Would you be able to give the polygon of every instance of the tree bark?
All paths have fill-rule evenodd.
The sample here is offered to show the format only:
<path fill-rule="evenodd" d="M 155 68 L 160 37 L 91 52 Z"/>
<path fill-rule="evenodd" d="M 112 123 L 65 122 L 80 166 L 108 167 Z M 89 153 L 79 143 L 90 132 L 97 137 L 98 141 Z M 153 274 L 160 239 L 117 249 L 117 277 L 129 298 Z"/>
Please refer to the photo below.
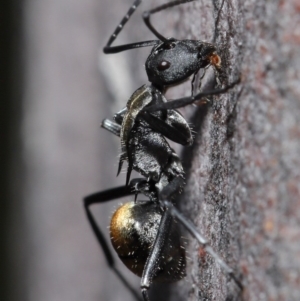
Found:
<path fill-rule="evenodd" d="M 270 300 L 300 300 L 300 230 L 300 208 L 299 159 L 300 143 L 299 139 L 300 93 L 300 34 L 299 1 L 228 1 L 224 2 L 218 18 L 218 12 L 222 4 L 219 0 L 209 4 L 205 1 L 194 3 L 195 10 L 184 23 L 184 28 L 190 28 L 193 37 L 199 39 L 203 30 L 208 28 L 208 32 L 215 40 L 222 62 L 223 70 L 228 84 L 240 76 L 242 81 L 228 93 L 215 97 L 205 113 L 200 107 L 193 117 L 197 134 L 193 149 L 183 151 L 183 159 L 187 158 L 187 183 L 181 202 L 181 208 L 185 215 L 191 218 L 215 249 L 236 272 L 244 284 L 244 291 L 239 291 L 231 279 L 227 277 L 195 241 L 191 241 L 188 248 L 192 262 L 187 271 L 189 286 L 182 282 L 171 300 Z M 205 25 L 205 29 L 195 26 L 199 16 Z"/>

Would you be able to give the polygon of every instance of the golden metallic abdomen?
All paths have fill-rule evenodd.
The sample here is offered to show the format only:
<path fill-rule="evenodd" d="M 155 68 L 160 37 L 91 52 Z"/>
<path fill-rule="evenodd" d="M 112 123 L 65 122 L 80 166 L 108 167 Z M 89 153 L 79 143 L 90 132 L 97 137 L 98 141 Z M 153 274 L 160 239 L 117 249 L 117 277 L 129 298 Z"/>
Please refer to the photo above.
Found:
<path fill-rule="evenodd" d="M 154 202 L 146 201 L 144 202 L 130 202 L 123 205 L 116 210 L 112 217 L 110 227 L 110 235 L 112 244 L 122 262 L 126 265 L 128 269 L 141 278 L 145 264 L 156 238 L 162 213 L 158 205 Z M 179 231 L 177 224 L 173 221 L 171 232 L 165 245 L 160 261 L 159 271 L 153 281 L 175 281 L 179 280 L 185 276 L 185 251 L 181 243 Z"/>

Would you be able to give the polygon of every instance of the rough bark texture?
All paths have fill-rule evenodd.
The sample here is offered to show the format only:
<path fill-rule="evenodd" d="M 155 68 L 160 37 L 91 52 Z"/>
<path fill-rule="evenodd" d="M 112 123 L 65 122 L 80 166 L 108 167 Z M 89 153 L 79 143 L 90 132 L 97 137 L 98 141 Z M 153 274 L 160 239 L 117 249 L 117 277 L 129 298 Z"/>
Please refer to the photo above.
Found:
<path fill-rule="evenodd" d="M 194 23 L 199 17 L 207 22 L 207 28 L 216 29 L 216 41 L 228 81 L 233 81 L 237 76 L 241 76 L 242 82 L 229 93 L 215 98 L 204 119 L 203 111 L 199 110 L 194 117 L 194 122 L 198 123 L 195 145 L 193 150 L 182 155 L 189 161 L 188 182 L 181 204 L 182 209 L 187 216 L 191 217 L 204 235 L 211 240 L 213 246 L 236 271 L 243 281 L 245 286 L 244 291 L 239 293 L 232 281 L 228 279 L 195 242 L 191 242 L 189 249 L 193 264 L 188 272 L 190 285 L 180 284 L 180 292 L 188 286 L 189 300 L 300 300 L 300 230 L 300 209 L 299 158 L 300 144 L 299 140 L 300 98 L 300 62 L 299 1 L 225 1 L 216 28 L 214 22 L 221 2 L 209 5 L 202 2 L 197 3 L 188 24 Z M 193 37 L 202 38 L 198 28 L 192 27 Z M 180 294 L 179 300 L 185 299 L 186 294 Z"/>

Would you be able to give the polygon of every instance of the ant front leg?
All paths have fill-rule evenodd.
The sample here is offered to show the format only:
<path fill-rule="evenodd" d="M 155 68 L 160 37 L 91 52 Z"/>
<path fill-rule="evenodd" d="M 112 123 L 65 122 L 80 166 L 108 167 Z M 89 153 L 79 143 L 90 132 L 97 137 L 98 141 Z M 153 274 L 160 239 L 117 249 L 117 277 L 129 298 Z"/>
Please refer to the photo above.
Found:
<path fill-rule="evenodd" d="M 124 285 L 132 294 L 136 300 L 141 301 L 140 296 L 116 267 L 115 262 L 110 249 L 107 242 L 96 221 L 89 207 L 94 204 L 98 204 L 110 201 L 119 198 L 127 196 L 136 194 L 135 187 L 140 182 L 144 182 L 144 179 L 131 181 L 131 185 L 127 186 L 123 186 L 107 190 L 90 195 L 84 198 L 84 206 L 87 216 L 88 220 L 97 239 L 97 240 L 103 251 L 108 265 L 113 271 Z"/>
<path fill-rule="evenodd" d="M 173 141 L 182 145 L 191 145 L 193 141 L 192 133 L 190 127 L 186 121 L 180 113 L 174 110 L 167 110 L 161 113 L 166 116 L 164 118 L 160 118 L 147 112 L 141 112 L 138 117 L 144 120 L 148 123 L 152 130 L 157 132 L 161 134 L 167 138 Z"/>
<path fill-rule="evenodd" d="M 171 100 L 165 103 L 162 103 L 150 106 L 144 108 L 143 111 L 152 112 L 158 111 L 161 110 L 167 110 L 180 108 L 194 103 L 194 102 L 199 100 L 206 96 L 217 95 L 225 93 L 229 90 L 233 88 L 234 86 L 240 82 L 240 77 L 239 79 L 235 81 L 229 85 L 224 88 L 212 90 L 205 91 L 201 92 L 194 96 L 186 97 L 174 100 Z"/>

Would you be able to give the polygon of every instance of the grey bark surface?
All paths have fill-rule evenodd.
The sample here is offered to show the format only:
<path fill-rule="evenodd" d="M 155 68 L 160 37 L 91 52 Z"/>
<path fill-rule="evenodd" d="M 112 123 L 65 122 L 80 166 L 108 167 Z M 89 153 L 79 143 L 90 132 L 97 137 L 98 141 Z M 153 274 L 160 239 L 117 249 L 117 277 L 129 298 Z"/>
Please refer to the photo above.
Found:
<path fill-rule="evenodd" d="M 216 250 L 243 280 L 245 288 L 241 293 L 233 283 L 192 239 L 188 249 L 192 262 L 188 270 L 188 284 L 180 283 L 176 292 L 170 300 L 300 300 L 300 209 L 299 158 L 300 144 L 299 140 L 300 98 L 300 36 L 299 32 L 300 18 L 300 8 L 299 1 L 225 1 L 219 17 L 219 22 L 215 25 L 218 10 L 221 5 L 220 1 L 208 4 L 203 1 L 194 4 L 194 9 L 184 27 L 191 29 L 193 38 L 203 38 L 202 30 L 195 26 L 189 26 L 200 18 L 204 20 L 206 33 L 212 38 L 216 32 L 216 44 L 222 59 L 226 79 L 231 82 L 241 75 L 241 82 L 229 93 L 214 98 L 205 115 L 200 108 L 193 118 L 197 132 L 193 149 L 183 152 L 183 157 L 187 162 L 187 185 L 181 201 L 181 210 L 191 218 L 201 232 L 209 239 Z"/>

